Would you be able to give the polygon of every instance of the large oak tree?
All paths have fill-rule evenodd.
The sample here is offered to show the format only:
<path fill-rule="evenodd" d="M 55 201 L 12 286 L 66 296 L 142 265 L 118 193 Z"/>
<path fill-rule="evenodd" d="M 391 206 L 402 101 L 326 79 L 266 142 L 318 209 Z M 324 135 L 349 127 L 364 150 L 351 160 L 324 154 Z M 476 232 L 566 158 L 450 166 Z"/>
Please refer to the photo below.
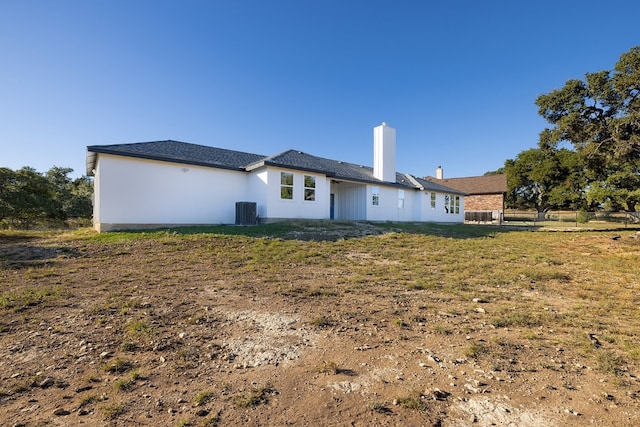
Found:
<path fill-rule="evenodd" d="M 574 210 L 586 208 L 584 193 L 585 182 L 582 172 L 582 166 L 579 156 L 573 151 L 565 149 L 529 149 L 518 154 L 515 160 L 506 160 L 504 170 L 508 178 L 507 205 L 518 209 L 534 209 L 540 213 L 546 212 L 551 209 L 570 209 Z"/>
<path fill-rule="evenodd" d="M 636 205 L 640 204 L 640 45 L 623 54 L 613 70 L 587 73 L 584 80 L 568 80 L 562 88 L 538 97 L 536 101 L 540 113 L 552 126 L 541 132 L 539 144 L 541 150 L 552 150 L 567 144 L 572 145 L 580 157 L 584 167 L 586 182 L 586 198 L 589 203 L 595 203 L 608 208 L 635 211 Z"/>

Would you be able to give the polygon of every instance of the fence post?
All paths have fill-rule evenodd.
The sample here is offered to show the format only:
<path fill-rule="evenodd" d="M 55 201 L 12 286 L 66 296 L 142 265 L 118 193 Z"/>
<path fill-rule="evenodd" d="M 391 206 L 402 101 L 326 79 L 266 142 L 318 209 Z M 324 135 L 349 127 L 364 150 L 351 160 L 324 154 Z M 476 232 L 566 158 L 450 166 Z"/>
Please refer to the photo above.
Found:
<path fill-rule="evenodd" d="M 576 211 L 575 216 L 576 229 L 578 226 L 578 211 Z"/>

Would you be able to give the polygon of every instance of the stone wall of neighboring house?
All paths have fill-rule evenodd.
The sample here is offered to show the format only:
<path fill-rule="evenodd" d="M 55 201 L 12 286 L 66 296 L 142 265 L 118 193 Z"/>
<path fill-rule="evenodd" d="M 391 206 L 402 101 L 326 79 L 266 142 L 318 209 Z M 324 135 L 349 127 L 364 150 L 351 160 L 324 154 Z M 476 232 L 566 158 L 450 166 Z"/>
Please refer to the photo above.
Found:
<path fill-rule="evenodd" d="M 465 211 L 503 211 L 504 208 L 503 203 L 503 194 L 487 194 L 485 195 L 469 195 L 465 197 Z"/>

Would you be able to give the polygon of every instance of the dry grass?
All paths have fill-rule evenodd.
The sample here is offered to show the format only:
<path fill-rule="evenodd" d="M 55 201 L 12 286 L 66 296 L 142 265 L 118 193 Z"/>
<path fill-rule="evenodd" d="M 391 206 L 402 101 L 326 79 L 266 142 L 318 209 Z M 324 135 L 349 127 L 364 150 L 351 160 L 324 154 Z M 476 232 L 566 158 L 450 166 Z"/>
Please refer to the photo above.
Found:
<path fill-rule="evenodd" d="M 0 232 L 0 338 L 6 367 L 0 390 L 0 403 L 14 405 L 0 416 L 21 413 L 33 393 L 52 393 L 36 397 L 40 402 L 74 400 L 75 408 L 88 408 L 106 420 L 134 424 L 142 406 L 167 426 L 186 419 L 191 425 L 242 423 L 252 409 L 272 418 L 265 425 L 284 424 L 283 409 L 314 398 L 312 407 L 331 412 L 310 420 L 321 423 L 347 412 L 360 417 L 360 424 L 386 424 L 379 419 L 392 413 L 399 424 L 424 421 L 427 398 L 413 389 L 424 390 L 424 380 L 460 388 L 464 381 L 479 389 L 469 377 L 479 371 L 495 379 L 495 396 L 526 388 L 542 377 L 549 379 L 530 393 L 550 390 L 563 396 L 539 396 L 539 401 L 554 406 L 590 400 L 596 391 L 605 388 L 629 414 L 638 409 L 636 377 L 640 368 L 640 240 L 634 231 L 598 232 L 533 232 L 491 227 L 391 224 L 300 223 L 286 225 L 96 234 L 87 230 L 71 233 L 23 234 Z M 261 366 L 251 370 L 229 348 L 229 342 L 265 335 L 255 323 L 243 328 L 223 315 L 223 311 L 237 313 L 258 312 L 283 313 L 300 320 L 283 327 L 285 345 L 293 345 L 294 333 L 305 328 L 320 337 L 305 349 L 314 355 L 301 370 Z M 372 366 L 388 362 L 393 369 L 417 370 L 382 378 L 373 404 L 345 411 L 346 401 L 359 393 L 341 395 L 327 383 L 354 387 L 373 382 L 367 372 L 385 372 L 390 366 Z M 69 388 L 35 386 L 31 378 L 42 371 L 53 378 L 45 384 L 70 384 Z M 614 412 L 600 408 L 592 417 L 615 416 Z M 186 413 L 164 419 L 173 406 Z M 157 402 L 170 394 L 172 407 Z M 100 423 L 88 413 L 83 420 Z M 149 380 L 142 379 L 136 369 L 142 369 Z M 355 371 L 341 369 L 333 359 Z M 125 407 L 116 399 L 130 398 Z M 89 386 L 90 392 L 70 392 Z M 104 350 L 111 358 L 99 358 Z"/>

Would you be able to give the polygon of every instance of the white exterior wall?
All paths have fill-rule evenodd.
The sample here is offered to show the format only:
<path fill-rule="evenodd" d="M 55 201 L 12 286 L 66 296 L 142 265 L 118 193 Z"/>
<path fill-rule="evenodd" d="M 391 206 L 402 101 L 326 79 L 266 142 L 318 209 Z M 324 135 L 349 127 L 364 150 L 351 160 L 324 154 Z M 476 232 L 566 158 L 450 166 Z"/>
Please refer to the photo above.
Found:
<path fill-rule="evenodd" d="M 399 189 L 396 189 L 396 204 L 398 207 L 397 211 L 398 213 L 397 221 L 417 221 L 419 217 L 415 215 L 415 210 L 414 208 L 416 196 L 415 193 L 418 193 L 418 191 L 410 189 L 404 189 L 404 207 L 402 208 L 399 207 Z"/>
<path fill-rule="evenodd" d="M 247 201 L 248 177 L 247 173 L 202 167 L 100 154 L 98 160 L 95 187 L 96 196 L 94 218 L 97 227 L 108 229 L 110 224 L 117 225 L 173 225 L 235 223 L 235 201 Z"/>
<path fill-rule="evenodd" d="M 269 220 L 279 220 L 288 218 L 295 219 L 329 219 L 330 213 L 329 199 L 330 183 L 325 175 L 278 168 L 269 167 L 266 169 L 267 193 L 264 215 L 260 214 L 260 217 Z M 281 199 L 281 172 L 286 172 L 293 173 L 294 178 L 293 191 L 293 199 Z M 304 200 L 304 175 L 307 175 L 316 177 L 316 194 L 315 201 L 308 201 Z"/>
<path fill-rule="evenodd" d="M 379 205 L 377 206 L 372 205 L 373 185 L 367 185 L 367 220 L 376 221 L 400 221 L 400 217 L 406 217 L 406 214 L 403 209 L 398 209 L 398 189 L 394 187 L 378 186 L 380 192 Z M 407 196 L 407 190 L 405 190 L 405 201 Z"/>
<path fill-rule="evenodd" d="M 422 217 L 424 217 L 422 213 L 426 206 L 424 205 L 425 193 L 422 191 L 411 191 L 412 199 L 412 217 L 414 221 L 423 221 Z"/>
<path fill-rule="evenodd" d="M 424 191 L 422 192 L 421 213 L 419 221 L 426 222 L 439 222 L 462 223 L 464 222 L 464 197 L 460 195 L 460 209 L 458 214 L 454 214 L 446 213 L 444 208 L 445 202 L 445 193 L 436 193 L 436 203 L 435 210 L 431 208 L 431 191 Z"/>
<path fill-rule="evenodd" d="M 367 186 L 360 184 L 346 182 L 342 182 L 338 184 L 334 184 L 333 190 L 335 195 L 334 202 L 334 219 L 339 220 L 346 220 L 359 221 L 368 219 L 366 207 L 367 199 Z"/>
<path fill-rule="evenodd" d="M 267 214 L 268 194 L 268 172 L 265 168 L 260 170 L 255 171 L 250 174 L 248 181 L 249 185 L 248 192 L 247 201 L 256 203 L 257 212 L 256 212 L 259 218 L 266 218 Z"/>

